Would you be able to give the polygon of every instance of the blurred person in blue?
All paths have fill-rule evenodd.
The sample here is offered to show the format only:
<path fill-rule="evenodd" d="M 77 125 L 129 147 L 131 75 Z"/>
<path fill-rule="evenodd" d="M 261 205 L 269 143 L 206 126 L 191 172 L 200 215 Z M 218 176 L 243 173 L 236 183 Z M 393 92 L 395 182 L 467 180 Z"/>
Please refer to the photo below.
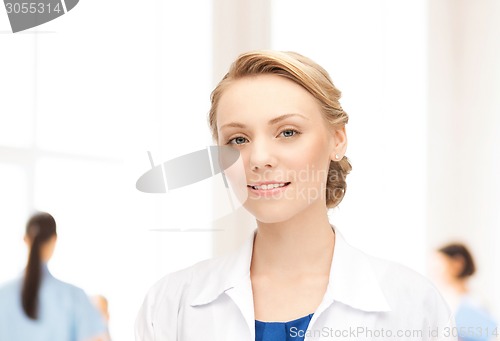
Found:
<path fill-rule="evenodd" d="M 436 266 L 434 270 L 439 283 L 442 287 L 442 291 L 450 306 L 455 313 L 456 327 L 456 333 L 459 337 L 459 340 L 468 341 L 485 341 L 492 340 L 500 335 L 500 331 L 493 317 L 481 305 L 472 295 L 469 285 L 469 281 L 476 271 L 476 266 L 472 255 L 468 248 L 463 244 L 459 243 L 451 243 L 442 247 L 437 250 L 437 257 Z"/>
<path fill-rule="evenodd" d="M 52 276 L 47 265 L 53 254 L 57 240 L 56 223 L 53 217 L 49 213 L 41 212 L 33 215 L 27 223 L 25 237 L 25 241 L 29 249 L 29 257 L 24 274 L 19 278 L 0 286 L 0 340 L 5 341 L 102 341 L 105 331 L 105 327 L 99 313 L 83 290 L 77 287 L 61 281 Z"/>

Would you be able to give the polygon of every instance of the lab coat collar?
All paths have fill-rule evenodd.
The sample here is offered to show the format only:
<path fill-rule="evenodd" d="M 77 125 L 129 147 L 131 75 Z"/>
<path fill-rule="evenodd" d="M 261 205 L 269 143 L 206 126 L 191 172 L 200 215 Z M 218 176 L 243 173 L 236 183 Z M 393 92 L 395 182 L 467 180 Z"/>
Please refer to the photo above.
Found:
<path fill-rule="evenodd" d="M 335 247 L 330 272 L 329 283 L 325 294 L 325 298 L 340 302 L 360 310 L 368 312 L 383 312 L 392 311 L 383 292 L 375 272 L 374 266 L 371 262 L 373 258 L 359 250 L 348 244 L 338 229 L 333 226 L 336 236 Z"/>
<path fill-rule="evenodd" d="M 195 282 L 197 287 L 193 289 L 197 291 L 194 296 L 195 298 L 191 303 L 192 307 L 208 304 L 214 301 L 225 292 L 230 297 L 239 309 L 243 316 L 247 325 L 251 340 L 255 340 L 255 325 L 253 296 L 250 275 L 250 268 L 253 249 L 253 244 L 256 232 L 256 229 L 250 238 L 237 250 L 224 257 L 218 258 L 205 264 L 200 269 L 200 273 L 194 275 L 199 278 Z"/>
<path fill-rule="evenodd" d="M 191 302 L 191 306 L 196 306 L 210 303 L 218 298 L 223 293 L 244 286 L 247 281 L 250 281 L 250 269 L 253 247 L 253 243 L 256 231 L 256 229 L 252 234 L 239 249 L 225 256 L 217 258 L 210 262 L 204 264 L 200 271 L 196 276 L 204 280 L 203 283 L 200 282 L 196 289 L 198 291 L 195 295 L 195 299 Z"/>
<path fill-rule="evenodd" d="M 382 291 L 369 256 L 348 244 L 336 227 L 332 226 L 336 235 L 333 260 L 331 264 L 329 282 L 322 302 L 315 313 L 314 320 L 335 301 L 337 301 L 357 309 L 368 312 L 382 312 L 391 310 L 389 305 Z M 257 229 L 239 250 L 210 264 L 209 276 L 201 276 L 206 279 L 203 284 L 198 287 L 198 292 L 190 306 L 197 306 L 210 303 L 218 298 L 221 294 L 225 293 L 230 296 L 242 312 L 248 325 L 253 327 L 254 319 L 253 297 L 250 278 L 250 268 L 255 235 Z"/>

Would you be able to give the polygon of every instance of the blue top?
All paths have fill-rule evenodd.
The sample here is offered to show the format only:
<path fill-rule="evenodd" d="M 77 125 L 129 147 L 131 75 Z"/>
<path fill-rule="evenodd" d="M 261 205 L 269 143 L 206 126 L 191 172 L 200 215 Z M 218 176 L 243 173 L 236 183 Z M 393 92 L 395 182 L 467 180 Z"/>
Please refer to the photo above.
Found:
<path fill-rule="evenodd" d="M 495 322 L 491 315 L 475 304 L 473 301 L 466 297 L 463 297 L 455 315 L 457 329 L 460 340 L 467 341 L 485 341 L 494 339 L 500 332 L 500 328 L 497 327 Z"/>
<path fill-rule="evenodd" d="M 105 325 L 101 316 L 82 289 L 58 280 L 51 275 L 46 265 L 43 265 L 42 280 L 39 293 L 38 320 L 31 320 L 25 314 L 21 302 L 22 278 L 10 282 L 0 287 L 0 340 L 17 341 L 80 341 L 95 337 L 105 332 Z"/>
<path fill-rule="evenodd" d="M 312 319 L 313 313 L 308 315 L 288 322 L 264 322 L 255 320 L 255 334 L 256 336 L 255 341 L 303 341 L 310 321 Z"/>

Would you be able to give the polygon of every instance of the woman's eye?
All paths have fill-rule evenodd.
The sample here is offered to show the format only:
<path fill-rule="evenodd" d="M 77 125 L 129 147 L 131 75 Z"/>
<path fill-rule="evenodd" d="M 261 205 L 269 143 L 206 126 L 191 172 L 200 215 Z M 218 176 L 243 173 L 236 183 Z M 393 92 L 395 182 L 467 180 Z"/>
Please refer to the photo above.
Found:
<path fill-rule="evenodd" d="M 240 137 L 236 137 L 228 141 L 228 144 L 242 144 L 246 142 L 247 140 L 246 138 L 239 136 Z"/>
<path fill-rule="evenodd" d="M 299 133 L 299 132 L 293 129 L 287 129 L 285 130 L 284 130 L 280 133 L 286 138 L 288 138 L 293 136 Z"/>

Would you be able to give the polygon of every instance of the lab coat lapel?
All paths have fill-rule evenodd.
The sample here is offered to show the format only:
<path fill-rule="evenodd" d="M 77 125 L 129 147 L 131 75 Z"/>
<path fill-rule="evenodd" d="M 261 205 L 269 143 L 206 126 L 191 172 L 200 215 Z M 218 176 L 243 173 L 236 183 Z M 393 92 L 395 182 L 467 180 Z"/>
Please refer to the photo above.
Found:
<path fill-rule="evenodd" d="M 348 330 L 350 325 L 355 325 L 356 319 L 362 318 L 364 326 L 368 327 L 372 321 L 366 314 L 358 312 L 382 312 L 391 310 L 383 293 L 374 271 L 366 255 L 348 244 L 338 230 L 332 226 L 336 234 L 334 252 L 331 264 L 328 286 L 322 301 L 315 312 L 308 327 L 309 334 L 314 335 L 313 331 L 320 331 L 324 327 L 342 330 Z M 328 309 L 333 305 L 340 309 Z M 305 340 L 312 340 L 315 338 L 306 338 Z M 342 324 L 347 321 L 347 325 Z"/>
<path fill-rule="evenodd" d="M 226 291 L 226 294 L 232 299 L 239 309 L 243 316 L 248 327 L 251 336 L 251 340 L 255 340 L 255 325 L 254 308 L 253 295 L 251 283 L 250 276 L 249 276 L 239 283 L 232 288 Z"/>
<path fill-rule="evenodd" d="M 251 336 L 250 340 L 255 340 L 255 325 L 253 295 L 250 274 L 250 268 L 253 249 L 253 245 L 256 229 L 249 239 L 238 250 L 214 263 L 214 267 L 207 272 L 211 275 L 196 282 L 204 284 L 197 289 L 198 293 L 190 305 L 194 307 L 209 304 L 217 299 L 221 295 L 225 293 L 234 303 L 240 311 L 245 323 L 248 327 L 248 331 Z M 241 335 L 241 340 L 246 340 L 247 338 Z"/>

